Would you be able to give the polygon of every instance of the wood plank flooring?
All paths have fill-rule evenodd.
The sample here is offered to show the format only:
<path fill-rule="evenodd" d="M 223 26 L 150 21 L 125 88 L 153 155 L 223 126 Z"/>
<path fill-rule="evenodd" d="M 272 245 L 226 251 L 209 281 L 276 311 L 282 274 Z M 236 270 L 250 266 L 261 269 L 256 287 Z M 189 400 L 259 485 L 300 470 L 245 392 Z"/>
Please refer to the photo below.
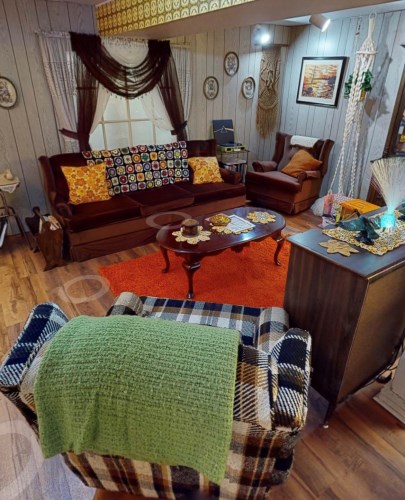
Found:
<path fill-rule="evenodd" d="M 328 429 L 323 429 L 321 425 L 327 402 L 311 389 L 310 406 L 307 424 L 303 438 L 297 446 L 293 472 L 285 484 L 273 489 L 271 498 L 299 500 L 314 499 L 399 500 L 405 497 L 405 434 L 403 425 L 372 399 L 382 386 L 376 383 L 360 391 L 348 401 L 340 406 L 332 418 Z M 104 315 L 113 298 L 111 292 L 105 289 L 98 277 L 97 270 L 99 266 L 142 256 L 157 251 L 153 244 L 80 263 L 70 263 L 64 267 L 46 272 L 42 271 L 44 264 L 40 254 L 33 254 L 23 243 L 19 236 L 8 237 L 0 253 L 0 359 L 4 356 L 21 329 L 32 307 L 39 302 L 53 301 L 59 304 L 71 318 L 79 314 Z M 310 211 L 297 216 L 287 217 L 287 224 L 284 234 L 291 234 L 309 229 L 320 222 Z M 97 492 L 96 500 L 126 500 L 133 497 Z"/>

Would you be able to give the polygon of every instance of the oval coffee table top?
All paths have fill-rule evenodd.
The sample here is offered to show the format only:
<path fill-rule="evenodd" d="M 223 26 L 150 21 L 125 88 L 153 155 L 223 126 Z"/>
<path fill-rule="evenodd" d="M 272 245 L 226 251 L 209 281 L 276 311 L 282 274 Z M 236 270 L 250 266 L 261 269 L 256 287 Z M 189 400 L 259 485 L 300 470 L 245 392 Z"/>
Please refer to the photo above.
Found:
<path fill-rule="evenodd" d="M 179 223 L 165 226 L 157 232 L 157 241 L 160 246 L 178 253 L 186 253 L 205 254 L 219 251 L 245 243 L 267 237 L 280 232 L 286 225 L 285 220 L 281 215 L 273 211 L 259 207 L 240 207 L 204 215 L 195 218 L 203 228 L 205 230 L 211 231 L 210 239 L 207 241 L 201 241 L 196 244 L 191 244 L 187 242 L 180 242 L 176 241 L 176 237 L 172 235 L 173 231 L 179 231 Z M 254 223 L 255 227 L 246 233 L 236 234 L 232 234 L 218 233 L 213 230 L 207 218 L 218 213 L 229 215 L 236 215 L 251 222 L 247 217 L 248 214 L 255 211 L 264 212 L 274 215 L 276 218 L 275 222 L 263 223 Z"/>

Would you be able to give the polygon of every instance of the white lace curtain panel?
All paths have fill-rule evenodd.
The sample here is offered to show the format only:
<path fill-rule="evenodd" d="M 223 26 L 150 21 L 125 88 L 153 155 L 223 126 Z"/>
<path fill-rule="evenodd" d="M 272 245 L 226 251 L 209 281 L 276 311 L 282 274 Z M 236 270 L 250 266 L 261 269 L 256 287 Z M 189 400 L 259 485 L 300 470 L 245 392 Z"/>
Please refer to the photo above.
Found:
<path fill-rule="evenodd" d="M 39 36 L 39 44 L 45 72 L 55 112 L 57 125 L 59 130 L 64 129 L 73 131 L 77 131 L 77 114 L 75 98 L 76 90 L 76 84 L 75 71 L 71 48 L 70 37 L 68 33 L 41 33 Z M 63 152 L 73 152 L 79 150 L 78 141 L 62 135 L 63 141 Z"/>
<path fill-rule="evenodd" d="M 75 97 L 76 87 L 75 71 L 69 33 L 39 33 L 39 39 L 40 47 L 46 76 L 50 90 L 56 115 L 58 128 L 77 131 L 77 121 Z M 123 38 L 103 37 L 102 42 L 108 51 L 119 63 L 129 66 L 137 66 L 146 56 L 148 51 L 147 42 L 139 42 L 129 38 Z M 188 120 L 190 111 L 192 86 L 191 71 L 191 49 L 180 47 L 173 47 L 172 52 L 177 71 L 184 109 L 185 120 Z M 166 130 L 172 130 L 172 125 L 157 85 L 152 91 L 142 95 L 140 99 L 145 113 L 149 120 L 158 128 Z M 91 130 L 91 134 L 98 125 L 105 111 L 108 101 L 112 94 L 100 84 L 96 112 Z M 65 152 L 79 151 L 77 141 L 64 137 Z"/>

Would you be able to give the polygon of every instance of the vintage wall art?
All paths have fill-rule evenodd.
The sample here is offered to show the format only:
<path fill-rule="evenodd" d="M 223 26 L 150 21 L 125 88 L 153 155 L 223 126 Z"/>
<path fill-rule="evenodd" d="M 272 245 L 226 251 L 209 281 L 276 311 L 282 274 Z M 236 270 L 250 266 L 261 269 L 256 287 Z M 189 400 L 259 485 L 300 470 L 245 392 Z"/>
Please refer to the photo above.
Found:
<path fill-rule="evenodd" d="M 16 89 L 13 83 L 8 79 L 4 77 L 0 77 L 0 107 L 7 108 L 12 108 L 16 104 L 17 98 L 17 94 Z"/>
<path fill-rule="evenodd" d="M 348 57 L 331 57 L 327 58 L 323 57 L 303 57 L 296 102 L 301 104 L 305 104 L 330 107 L 337 107 L 346 65 Z"/>

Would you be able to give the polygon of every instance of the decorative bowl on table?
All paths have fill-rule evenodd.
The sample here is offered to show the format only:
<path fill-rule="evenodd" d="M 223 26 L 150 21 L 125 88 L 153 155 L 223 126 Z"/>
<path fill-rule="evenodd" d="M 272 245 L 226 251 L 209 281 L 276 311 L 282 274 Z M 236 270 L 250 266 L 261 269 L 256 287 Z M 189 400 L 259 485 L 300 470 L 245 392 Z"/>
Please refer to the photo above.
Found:
<path fill-rule="evenodd" d="M 227 216 L 224 214 L 217 214 L 213 216 L 212 215 L 209 219 L 209 222 L 214 226 L 225 226 L 231 222 L 231 219 Z"/>

